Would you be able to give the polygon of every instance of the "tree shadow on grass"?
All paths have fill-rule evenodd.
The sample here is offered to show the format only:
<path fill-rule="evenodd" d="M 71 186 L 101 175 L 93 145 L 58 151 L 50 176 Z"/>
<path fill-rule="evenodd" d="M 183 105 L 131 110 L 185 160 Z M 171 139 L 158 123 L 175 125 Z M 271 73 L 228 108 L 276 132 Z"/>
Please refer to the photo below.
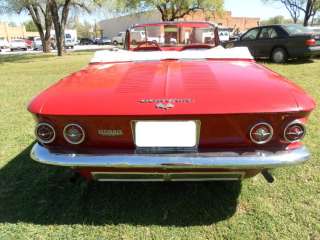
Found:
<path fill-rule="evenodd" d="M 79 224 L 98 225 L 123 223 L 137 225 L 189 226 L 202 225 L 207 225 L 221 221 L 230 217 L 235 213 L 241 186 L 241 182 L 212 182 L 190 183 L 92 183 L 85 195 L 81 193 L 83 189 L 80 184 L 75 184 L 70 182 L 71 171 L 67 169 L 42 165 L 32 161 L 29 156 L 31 145 L 0 169 L 0 223 L 15 223 L 22 222 L 45 225 L 52 224 Z"/>
<path fill-rule="evenodd" d="M 45 53 L 33 53 L 27 54 L 18 54 L 0 55 L 0 64 L 9 63 L 13 63 L 17 62 L 20 63 L 25 63 L 35 61 L 42 60 L 55 57 L 56 56 L 50 53 L 43 54 Z"/>
<path fill-rule="evenodd" d="M 56 53 L 24 53 L 20 54 L 16 54 L 0 55 L 0 64 L 9 63 L 28 63 L 36 61 L 41 61 L 57 57 Z M 94 49 L 89 49 L 87 50 L 79 50 L 65 53 L 65 56 L 67 56 L 71 54 L 74 55 L 80 55 L 82 54 L 93 53 L 98 50 Z"/>

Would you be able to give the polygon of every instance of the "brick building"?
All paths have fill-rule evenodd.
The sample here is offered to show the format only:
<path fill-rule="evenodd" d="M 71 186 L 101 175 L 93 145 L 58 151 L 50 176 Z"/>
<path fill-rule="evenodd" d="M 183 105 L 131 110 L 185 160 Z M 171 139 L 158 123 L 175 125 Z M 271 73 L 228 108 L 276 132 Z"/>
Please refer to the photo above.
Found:
<path fill-rule="evenodd" d="M 261 18 L 243 17 L 233 17 L 231 11 L 226 11 L 220 14 L 220 15 L 216 14 L 213 12 L 209 12 L 197 11 L 184 17 L 183 20 L 198 21 L 207 21 L 215 23 L 222 26 L 230 28 L 239 29 L 240 31 L 244 31 L 248 29 L 256 26 L 259 25 L 260 19 Z"/>
<path fill-rule="evenodd" d="M 22 25 L 23 26 L 12 27 L 8 25 L 8 24 L 4 22 L 0 22 L 0 39 L 4 39 L 8 41 L 12 40 L 13 39 L 19 39 L 31 37 L 39 36 L 39 33 L 37 32 L 27 32 L 24 26 Z"/>
<path fill-rule="evenodd" d="M 180 20 L 199 21 L 207 21 L 211 22 L 230 28 L 234 29 L 238 29 L 242 32 L 246 30 L 259 24 L 260 18 L 240 17 L 233 17 L 231 11 L 225 11 L 219 15 L 214 13 L 210 11 L 205 12 L 201 10 L 186 16 Z M 118 32 L 124 31 L 134 24 L 140 23 L 161 22 L 161 14 L 157 11 L 150 11 L 124 16 L 103 20 L 99 22 L 100 29 L 102 30 L 104 36 L 110 37 L 116 36 Z"/>

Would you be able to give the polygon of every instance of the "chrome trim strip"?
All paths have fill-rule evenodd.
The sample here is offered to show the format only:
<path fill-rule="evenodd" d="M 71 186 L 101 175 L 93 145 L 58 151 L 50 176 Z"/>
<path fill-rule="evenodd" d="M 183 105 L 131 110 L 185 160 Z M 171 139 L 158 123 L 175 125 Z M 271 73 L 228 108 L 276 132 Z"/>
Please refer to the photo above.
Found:
<path fill-rule="evenodd" d="M 126 181 L 135 182 L 143 182 L 147 181 L 151 182 L 172 181 L 214 181 L 218 180 L 225 181 L 239 180 L 243 180 L 246 172 L 179 172 L 171 173 L 149 172 L 91 172 L 93 179 L 97 181 L 108 182 L 117 181 L 128 182 Z M 135 175 L 136 177 L 130 179 L 130 175 L 133 176 Z M 220 178 L 219 175 L 226 175 Z"/>
<path fill-rule="evenodd" d="M 61 166 L 78 167 L 104 167 L 127 168 L 149 168 L 172 169 L 187 169 L 202 168 L 215 169 L 219 168 L 226 169 L 260 169 L 280 167 L 301 164 L 309 159 L 310 153 L 306 147 L 300 147 L 296 149 L 276 152 L 258 151 L 244 153 L 240 154 L 235 152 L 192 152 L 188 153 L 148 154 L 125 153 L 113 154 L 115 153 L 96 155 L 91 154 L 61 153 L 53 152 L 42 146 L 36 143 L 31 150 L 31 158 L 36 161 L 45 164 Z"/>

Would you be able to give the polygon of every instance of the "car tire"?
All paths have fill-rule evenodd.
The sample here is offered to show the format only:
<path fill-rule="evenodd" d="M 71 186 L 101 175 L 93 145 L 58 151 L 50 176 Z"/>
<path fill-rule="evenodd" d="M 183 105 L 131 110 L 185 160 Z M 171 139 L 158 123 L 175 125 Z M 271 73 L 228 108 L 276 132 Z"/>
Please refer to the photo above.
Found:
<path fill-rule="evenodd" d="M 118 43 L 115 39 L 115 41 L 113 41 L 113 45 L 118 45 Z"/>
<path fill-rule="evenodd" d="M 283 48 L 282 48 L 278 47 L 280 48 L 276 48 L 272 51 L 271 58 L 272 62 L 277 63 L 284 63 L 288 60 L 288 56 L 287 51 Z"/>

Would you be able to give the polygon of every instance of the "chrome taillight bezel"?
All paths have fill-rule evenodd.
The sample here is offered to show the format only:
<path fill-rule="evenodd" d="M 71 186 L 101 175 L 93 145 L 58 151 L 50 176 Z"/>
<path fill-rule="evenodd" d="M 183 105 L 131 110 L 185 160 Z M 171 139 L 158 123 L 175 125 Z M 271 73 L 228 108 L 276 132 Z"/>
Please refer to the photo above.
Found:
<path fill-rule="evenodd" d="M 71 123 L 69 124 L 68 124 L 64 127 L 63 132 L 64 139 L 69 143 L 73 145 L 78 145 L 82 143 L 85 139 L 86 135 L 84 130 L 83 127 L 82 128 L 79 124 Z M 73 127 L 72 126 L 76 127 L 80 129 L 82 133 L 82 137 L 79 141 L 75 142 L 74 142 L 69 139 L 68 138 L 66 132 L 69 127 Z"/>
<path fill-rule="evenodd" d="M 56 132 L 54 128 L 51 124 L 43 122 L 39 123 L 38 123 L 35 128 L 35 135 L 38 141 L 43 144 L 47 144 L 51 143 L 55 140 L 56 136 Z M 40 126 L 45 126 L 50 128 L 53 132 L 53 134 L 52 138 L 48 140 L 44 140 L 39 137 L 38 132 L 39 127 L 42 127 Z"/>
<path fill-rule="evenodd" d="M 286 141 L 290 143 L 300 142 L 304 137 L 306 133 L 306 128 L 304 124 L 300 121 L 298 120 L 294 120 L 296 121 L 293 121 L 286 125 L 286 126 L 283 132 L 283 137 L 285 140 Z M 286 133 L 289 127 L 293 126 L 291 125 L 299 125 L 303 130 L 303 134 L 300 138 L 295 140 L 291 140 L 287 138 Z"/>
<path fill-rule="evenodd" d="M 260 122 L 252 126 L 249 133 L 250 139 L 253 143 L 260 145 L 265 144 L 271 141 L 272 138 L 274 134 L 274 131 L 272 125 L 266 122 Z M 267 127 L 269 129 L 270 133 L 270 134 L 267 139 L 263 141 L 259 141 L 255 140 L 252 136 L 253 130 L 259 126 L 259 125 L 263 125 Z"/>

